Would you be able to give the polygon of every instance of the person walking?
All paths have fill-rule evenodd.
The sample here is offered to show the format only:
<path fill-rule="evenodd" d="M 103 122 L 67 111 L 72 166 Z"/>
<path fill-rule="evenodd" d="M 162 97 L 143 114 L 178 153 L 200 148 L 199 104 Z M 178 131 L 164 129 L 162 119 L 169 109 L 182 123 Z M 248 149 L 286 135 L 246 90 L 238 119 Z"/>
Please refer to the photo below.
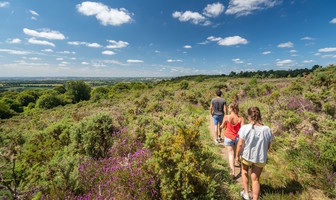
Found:
<path fill-rule="evenodd" d="M 223 120 L 223 122 L 221 126 L 222 129 L 225 129 L 224 134 L 224 145 L 227 146 L 228 150 L 229 163 L 231 171 L 230 175 L 234 178 L 235 176 L 235 169 L 234 165 L 235 155 L 235 150 L 238 143 L 238 139 L 239 137 L 238 133 L 240 129 L 241 126 L 244 125 L 244 118 L 238 116 L 239 111 L 239 107 L 237 103 L 230 103 L 229 108 L 229 112 L 230 114 L 225 116 Z"/>
<path fill-rule="evenodd" d="M 267 152 L 270 146 L 271 141 L 273 140 L 273 136 L 269 127 L 262 124 L 261 117 L 260 109 L 257 107 L 250 107 L 248 110 L 248 114 L 249 124 L 242 126 L 238 133 L 239 135 L 239 142 L 238 142 L 236 159 L 237 163 L 241 158 L 242 180 L 244 189 L 240 194 L 245 200 L 249 200 L 248 191 L 249 182 L 248 175 L 248 170 L 250 165 L 252 167 L 251 178 L 252 182 L 252 186 L 253 200 L 258 200 L 260 192 L 260 187 L 259 178 L 264 166 L 266 165 L 267 157 Z"/>
<path fill-rule="evenodd" d="M 220 127 L 219 127 L 223 120 L 224 116 L 225 114 L 226 116 L 226 100 L 222 98 L 221 97 L 222 93 L 221 90 L 217 90 L 216 93 L 217 97 L 212 99 L 210 107 L 210 114 L 211 114 L 213 118 L 213 122 L 215 126 L 215 131 L 216 135 L 215 142 L 217 143 L 221 142 L 221 131 Z"/>

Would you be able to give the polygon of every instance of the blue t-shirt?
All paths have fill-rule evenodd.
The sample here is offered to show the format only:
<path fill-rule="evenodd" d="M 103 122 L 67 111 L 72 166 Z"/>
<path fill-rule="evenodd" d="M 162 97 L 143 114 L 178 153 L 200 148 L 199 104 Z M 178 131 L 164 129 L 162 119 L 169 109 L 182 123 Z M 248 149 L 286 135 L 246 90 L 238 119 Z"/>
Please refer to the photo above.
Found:
<path fill-rule="evenodd" d="M 242 158 L 253 163 L 266 163 L 267 159 L 267 152 L 269 143 L 273 140 L 273 136 L 269 127 L 267 126 L 258 126 L 254 125 L 252 129 L 252 124 L 248 124 L 241 127 L 238 133 L 240 138 L 242 138 L 245 142 L 243 148 L 241 152 Z"/>

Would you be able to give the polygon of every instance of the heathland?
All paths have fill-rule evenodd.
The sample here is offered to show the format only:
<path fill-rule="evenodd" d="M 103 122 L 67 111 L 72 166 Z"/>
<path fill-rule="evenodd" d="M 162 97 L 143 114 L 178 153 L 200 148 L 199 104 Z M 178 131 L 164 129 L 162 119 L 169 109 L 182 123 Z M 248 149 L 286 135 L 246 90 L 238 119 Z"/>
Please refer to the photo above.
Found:
<path fill-rule="evenodd" d="M 10 86 L 11 80 L 0 82 L 1 87 L 8 87 L 0 95 L 0 197 L 7 199 L 182 199 L 239 199 L 240 186 L 229 176 L 227 162 L 219 156 L 219 147 L 215 145 L 209 133 L 208 127 L 209 105 L 217 89 L 221 89 L 228 103 L 235 101 L 239 103 L 241 116 L 247 121 L 247 109 L 251 106 L 258 106 L 261 110 L 263 123 L 270 126 L 275 138 L 270 149 L 268 162 L 260 178 L 261 188 L 261 199 L 336 199 L 336 67 L 332 65 L 324 67 L 315 66 L 311 69 L 288 71 L 267 71 L 232 73 L 228 76 L 192 76 L 161 80 L 118 81 L 110 82 L 103 80 L 81 80 L 37 82 L 15 80 L 15 84 Z"/>

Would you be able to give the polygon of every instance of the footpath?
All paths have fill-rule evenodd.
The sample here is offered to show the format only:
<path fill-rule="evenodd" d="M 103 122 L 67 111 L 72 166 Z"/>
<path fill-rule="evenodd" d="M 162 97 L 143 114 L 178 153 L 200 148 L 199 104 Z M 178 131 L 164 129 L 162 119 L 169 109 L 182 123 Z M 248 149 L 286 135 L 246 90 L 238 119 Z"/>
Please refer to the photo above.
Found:
<path fill-rule="evenodd" d="M 228 153 L 226 146 L 225 148 L 224 142 L 223 142 L 216 144 L 220 147 L 221 151 L 220 154 L 223 159 L 227 161 L 227 162 L 229 166 Z M 241 168 L 239 167 L 235 167 L 235 177 L 234 179 L 239 186 L 243 189 L 243 187 L 241 175 Z M 209 115 L 209 130 L 210 134 L 213 139 L 215 138 L 215 128 L 213 124 L 213 120 L 211 115 Z M 252 196 L 251 192 L 249 192 L 250 194 L 248 195 Z M 222 136 L 224 137 L 223 133 Z"/>

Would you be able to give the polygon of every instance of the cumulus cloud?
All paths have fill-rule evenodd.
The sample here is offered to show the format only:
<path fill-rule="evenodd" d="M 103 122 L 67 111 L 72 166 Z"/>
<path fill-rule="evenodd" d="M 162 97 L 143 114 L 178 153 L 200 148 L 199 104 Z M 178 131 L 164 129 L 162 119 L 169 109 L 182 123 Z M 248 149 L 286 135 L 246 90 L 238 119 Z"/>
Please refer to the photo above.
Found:
<path fill-rule="evenodd" d="M 81 62 L 82 65 L 88 65 L 90 63 L 86 62 Z"/>
<path fill-rule="evenodd" d="M 30 10 L 29 11 L 30 13 L 35 16 L 39 16 L 39 15 L 36 11 Z"/>
<path fill-rule="evenodd" d="M 285 59 L 287 60 L 278 60 L 276 63 L 277 66 L 281 67 L 286 65 L 290 65 L 294 64 L 294 61 L 289 59 Z"/>
<path fill-rule="evenodd" d="M 67 43 L 67 44 L 76 46 L 83 45 L 84 45 L 88 47 L 94 48 L 98 48 L 103 47 L 99 44 L 94 42 L 95 43 L 84 42 L 74 41 L 70 41 L 68 42 Z"/>
<path fill-rule="evenodd" d="M 262 53 L 264 55 L 271 54 L 271 51 L 266 51 Z"/>
<path fill-rule="evenodd" d="M 330 23 L 335 24 L 336 24 L 336 18 L 333 18 L 330 22 Z"/>
<path fill-rule="evenodd" d="M 27 55 L 31 53 L 27 51 L 16 50 L 8 49 L 0 49 L 0 52 L 3 52 L 14 55 Z"/>
<path fill-rule="evenodd" d="M 9 6 L 11 4 L 8 2 L 0 2 L 0 8 L 3 8 Z"/>
<path fill-rule="evenodd" d="M 314 61 L 312 60 L 304 60 L 303 63 L 312 63 Z"/>
<path fill-rule="evenodd" d="M 26 28 L 24 28 L 23 31 L 25 34 L 34 37 L 43 38 L 51 40 L 64 40 L 65 38 L 65 36 L 61 33 L 58 31 L 54 31 L 47 29 L 45 29 L 40 32 Z"/>
<path fill-rule="evenodd" d="M 13 38 L 15 39 L 7 39 L 7 41 L 5 42 L 12 44 L 17 44 L 21 43 L 21 39 L 17 38 Z"/>
<path fill-rule="evenodd" d="M 63 58 L 56 58 L 57 61 L 63 61 L 65 59 Z"/>
<path fill-rule="evenodd" d="M 296 53 L 298 51 L 294 50 L 290 50 L 290 53 Z"/>
<path fill-rule="evenodd" d="M 77 7 L 77 11 L 87 16 L 95 16 L 100 23 L 105 26 L 109 25 L 114 26 L 118 26 L 126 23 L 130 23 L 132 21 L 131 14 L 124 8 L 117 9 L 113 8 L 109 8 L 109 7 L 101 3 L 95 2 L 86 1 L 79 4 L 77 4 L 76 9 Z"/>
<path fill-rule="evenodd" d="M 108 48 L 113 49 L 124 48 L 126 47 L 130 44 L 127 42 L 123 41 L 107 40 L 109 43 L 110 44 L 105 47 Z"/>
<path fill-rule="evenodd" d="M 36 57 L 32 57 L 30 58 L 29 59 L 29 60 L 36 61 L 41 60 L 41 59 Z"/>
<path fill-rule="evenodd" d="M 141 60 L 128 59 L 127 62 L 130 63 L 142 63 L 145 61 Z"/>
<path fill-rule="evenodd" d="M 277 46 L 280 48 L 291 48 L 295 45 L 291 42 L 285 42 L 287 43 L 282 43 Z"/>
<path fill-rule="evenodd" d="M 182 48 L 189 49 L 193 47 L 189 45 L 186 45 Z"/>
<path fill-rule="evenodd" d="M 223 13 L 225 7 L 224 6 L 224 5 L 218 2 L 217 3 L 209 4 L 203 9 L 203 15 L 204 15 L 208 17 L 216 17 L 220 15 L 222 13 Z"/>
<path fill-rule="evenodd" d="M 228 14 L 239 16 L 245 16 L 253 13 L 253 11 L 261 10 L 266 9 L 273 7 L 282 1 L 276 0 L 230 0 L 229 5 L 225 13 Z"/>
<path fill-rule="evenodd" d="M 107 50 L 105 51 L 103 51 L 102 54 L 105 55 L 114 55 L 115 53 L 115 52 Z"/>
<path fill-rule="evenodd" d="M 222 46 L 229 46 L 242 44 L 246 44 L 249 42 L 246 39 L 239 36 L 234 36 L 230 37 L 227 37 L 222 39 L 218 41 L 218 44 Z"/>
<path fill-rule="evenodd" d="M 96 43 L 90 43 L 86 45 L 89 47 L 95 48 L 99 48 L 102 46 L 100 44 Z"/>
<path fill-rule="evenodd" d="M 45 52 L 49 52 L 49 53 L 54 51 L 51 49 L 45 49 L 41 51 Z"/>
<path fill-rule="evenodd" d="M 182 60 L 178 59 L 177 60 L 169 59 L 166 61 L 170 63 L 175 62 L 182 62 Z"/>
<path fill-rule="evenodd" d="M 179 21 L 184 22 L 188 22 L 188 21 L 194 24 L 210 25 L 210 22 L 204 16 L 197 12 L 188 11 L 182 12 L 181 12 L 176 11 L 172 14 L 173 18 L 177 18 Z"/>
<path fill-rule="evenodd" d="M 302 38 L 300 39 L 302 40 L 313 40 L 315 39 L 307 36 Z"/>
<path fill-rule="evenodd" d="M 221 40 L 223 38 L 219 37 L 209 36 L 207 39 L 207 40 L 212 41 L 212 42 Z"/>
<path fill-rule="evenodd" d="M 40 45 L 46 45 L 50 46 L 55 47 L 55 44 L 51 42 L 43 40 L 38 40 L 34 38 L 30 38 L 28 41 L 28 43 Z"/>
<path fill-rule="evenodd" d="M 317 51 L 323 53 L 329 52 L 333 52 L 336 51 L 336 47 L 329 47 L 327 48 L 322 48 Z"/>
<path fill-rule="evenodd" d="M 238 58 L 234 59 L 231 60 L 237 64 L 240 64 L 245 63 L 243 61 Z"/>

